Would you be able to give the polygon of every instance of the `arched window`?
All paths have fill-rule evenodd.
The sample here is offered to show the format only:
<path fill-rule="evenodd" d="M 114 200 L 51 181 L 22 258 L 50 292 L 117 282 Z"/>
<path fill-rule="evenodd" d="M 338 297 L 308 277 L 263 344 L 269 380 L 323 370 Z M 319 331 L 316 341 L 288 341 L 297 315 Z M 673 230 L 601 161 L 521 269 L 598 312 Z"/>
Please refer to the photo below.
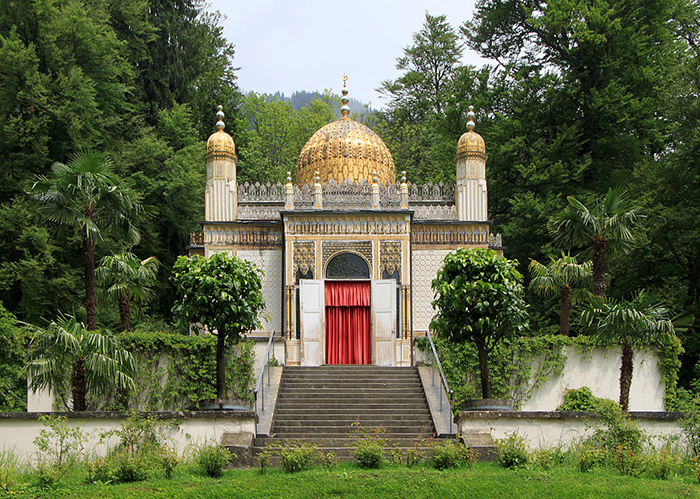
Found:
<path fill-rule="evenodd" d="M 331 258 L 326 267 L 326 279 L 367 279 L 371 276 L 368 264 L 360 255 L 353 253 L 339 253 Z"/>

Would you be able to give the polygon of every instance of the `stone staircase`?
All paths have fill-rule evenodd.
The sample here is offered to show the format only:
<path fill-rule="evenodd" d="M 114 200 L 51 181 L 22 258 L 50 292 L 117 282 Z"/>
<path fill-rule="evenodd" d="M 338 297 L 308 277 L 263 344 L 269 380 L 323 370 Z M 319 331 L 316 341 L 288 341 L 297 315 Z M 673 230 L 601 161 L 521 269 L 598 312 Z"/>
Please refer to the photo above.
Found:
<path fill-rule="evenodd" d="M 433 436 L 435 430 L 417 368 L 339 365 L 315 367 L 284 367 L 270 435 L 256 437 L 252 454 L 256 455 L 270 443 L 283 447 L 291 441 L 303 442 L 318 446 L 321 452 L 334 452 L 339 460 L 351 460 L 353 424 L 357 422 L 365 429 L 383 427 L 382 436 L 390 447 L 403 449 L 412 448 L 416 443 Z"/>

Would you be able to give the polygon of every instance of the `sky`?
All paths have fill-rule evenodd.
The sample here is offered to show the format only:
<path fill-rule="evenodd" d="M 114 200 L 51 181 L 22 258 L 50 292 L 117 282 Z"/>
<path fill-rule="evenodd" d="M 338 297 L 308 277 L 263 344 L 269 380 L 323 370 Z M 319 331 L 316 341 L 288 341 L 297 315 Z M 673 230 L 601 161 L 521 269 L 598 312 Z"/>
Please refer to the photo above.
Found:
<path fill-rule="evenodd" d="M 321 91 L 327 89 L 339 94 L 342 87 L 342 75 L 347 74 L 349 95 L 377 109 L 386 103 L 375 90 L 384 80 L 397 78 L 401 73 L 395 69 L 396 58 L 403 55 L 403 48 L 412 45 L 412 34 L 422 29 L 426 10 L 432 15 L 447 15 L 447 21 L 456 28 L 472 16 L 475 0 L 355 0 L 351 2 L 308 0 L 209 0 L 209 10 L 217 10 L 227 18 L 221 21 L 226 39 L 235 45 L 234 65 L 241 68 L 237 73 L 241 90 L 262 93 L 284 92 L 288 97 L 296 90 Z M 465 47 L 463 62 L 479 66 L 485 62 L 474 52 Z"/>

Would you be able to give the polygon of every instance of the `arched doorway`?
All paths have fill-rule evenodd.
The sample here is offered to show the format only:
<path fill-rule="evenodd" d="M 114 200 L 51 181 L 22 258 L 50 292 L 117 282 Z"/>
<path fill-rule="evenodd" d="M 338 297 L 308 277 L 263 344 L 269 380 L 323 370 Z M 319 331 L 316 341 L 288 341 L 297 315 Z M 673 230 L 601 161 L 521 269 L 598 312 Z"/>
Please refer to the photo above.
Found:
<path fill-rule="evenodd" d="M 334 255 L 328 262 L 326 267 L 325 296 L 325 318 L 326 328 L 325 354 L 326 364 L 371 364 L 371 290 L 369 265 L 361 255 L 345 252 Z"/>

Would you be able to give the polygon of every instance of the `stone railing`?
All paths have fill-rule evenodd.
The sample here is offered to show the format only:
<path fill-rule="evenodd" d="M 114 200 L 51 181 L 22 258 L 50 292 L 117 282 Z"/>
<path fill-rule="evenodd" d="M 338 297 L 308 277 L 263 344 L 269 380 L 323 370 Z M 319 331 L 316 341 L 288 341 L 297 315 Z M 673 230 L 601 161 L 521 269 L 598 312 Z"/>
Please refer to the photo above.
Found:
<path fill-rule="evenodd" d="M 239 204 L 252 203 L 267 203 L 284 202 L 284 186 L 279 182 L 275 184 L 269 183 L 261 184 L 257 182 L 254 184 L 246 183 L 238 185 L 238 200 Z"/>

